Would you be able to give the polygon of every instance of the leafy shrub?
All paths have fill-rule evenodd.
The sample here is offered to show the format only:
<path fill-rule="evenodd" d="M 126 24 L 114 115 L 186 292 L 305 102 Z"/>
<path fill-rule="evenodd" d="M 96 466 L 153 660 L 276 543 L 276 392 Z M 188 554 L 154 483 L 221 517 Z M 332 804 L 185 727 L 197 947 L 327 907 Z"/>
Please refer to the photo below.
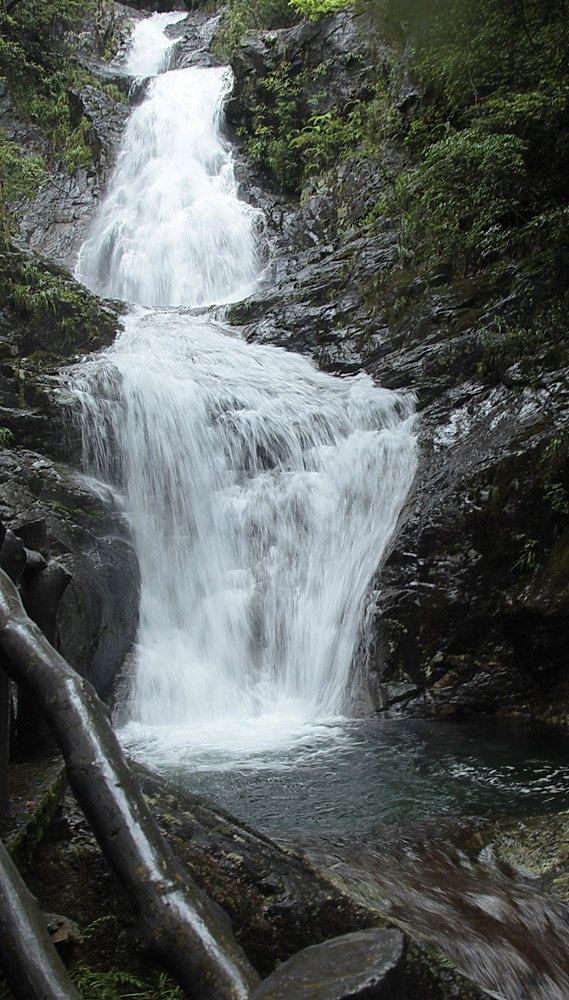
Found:
<path fill-rule="evenodd" d="M 410 22 L 418 34 L 415 58 L 415 68 L 425 86 L 444 98 L 450 111 L 455 114 L 478 103 L 488 95 L 512 89 L 512 84 L 522 85 L 519 89 L 535 90 L 547 80 L 564 78 L 569 46 L 569 30 L 565 0 L 482 0 L 467 5 L 463 0 L 431 0 L 430 4 L 418 3 L 416 13 L 409 9 Z M 397 7 L 402 0 L 392 0 L 391 7 Z"/>
<path fill-rule="evenodd" d="M 569 431 L 564 431 L 553 438 L 545 448 L 539 463 L 543 486 L 544 497 L 549 504 L 553 513 L 560 516 L 564 521 L 569 515 Z"/>
<path fill-rule="evenodd" d="M 365 155 L 377 155 L 381 140 L 391 132 L 395 115 L 391 112 L 385 86 L 382 81 L 374 87 L 374 96 L 368 101 L 359 100 L 350 102 L 341 108 L 336 107 L 323 114 L 312 114 L 304 127 L 291 135 L 289 139 L 290 145 L 300 155 L 303 178 L 342 162 L 359 150 Z"/>
<path fill-rule="evenodd" d="M 434 268 L 464 275 L 505 256 L 514 259 L 542 252 L 557 269 L 567 249 L 566 211 L 569 200 L 569 86 L 566 69 L 569 59 L 569 22 L 565 0 L 479 0 L 474 5 L 455 0 L 372 0 L 373 6 L 393 25 L 403 20 L 415 46 L 408 48 L 411 74 L 418 78 L 425 95 L 408 120 L 404 148 L 414 161 L 382 208 L 401 216 L 401 262 L 428 273 Z"/>
<path fill-rule="evenodd" d="M 41 186 L 45 179 L 46 174 L 44 161 L 40 155 L 31 153 L 24 154 L 19 146 L 6 138 L 4 133 L 0 129 L 0 176 L 2 183 L 4 197 L 8 202 L 17 200 L 23 197 L 29 198 L 33 196 Z"/>
<path fill-rule="evenodd" d="M 0 12 L 0 76 L 6 80 L 15 109 L 22 119 L 40 127 L 47 137 L 53 155 L 61 155 L 64 163 L 70 173 L 92 161 L 93 155 L 89 146 L 88 123 L 84 118 L 77 120 L 76 101 L 71 94 L 87 84 L 98 86 L 97 81 L 76 62 L 62 54 L 53 52 L 52 33 L 56 38 L 59 47 L 66 30 L 77 25 L 82 18 L 95 11 L 95 0 L 31 0 L 19 0 L 10 6 L 10 14 Z"/>
<path fill-rule="evenodd" d="M 240 44 L 247 32 L 254 30 L 270 30 L 277 28 L 290 26 L 298 20 L 299 14 L 288 0 L 234 0 L 228 6 L 224 14 L 220 29 L 216 38 L 215 47 L 221 56 L 228 57 L 236 46 Z"/>
<path fill-rule="evenodd" d="M 66 141 L 63 153 L 63 159 L 69 173 L 72 173 L 79 168 L 86 168 L 92 160 L 92 152 L 87 141 L 87 136 L 90 126 L 89 121 L 84 117 L 82 117 L 77 127 L 70 131 Z"/>
<path fill-rule="evenodd" d="M 35 335 L 42 349 L 67 353 L 72 349 L 90 349 L 111 341 L 116 333 L 116 320 L 113 314 L 102 309 L 95 297 L 75 282 L 66 272 L 35 257 L 15 250 L 0 250 L 0 297 L 12 310 L 14 314 L 27 320 L 26 326 L 30 336 Z"/>
<path fill-rule="evenodd" d="M 545 332 L 539 327 L 525 327 L 517 325 L 510 325 L 496 318 L 492 325 L 481 332 L 478 337 L 478 341 L 481 352 L 481 358 L 478 365 L 478 375 L 482 378 L 501 379 L 507 370 L 514 364 L 526 358 L 532 359 L 536 349 L 545 339 Z"/>
<path fill-rule="evenodd" d="M 0 426 L 0 447 L 4 448 L 8 446 L 13 443 L 14 439 L 14 435 L 12 431 L 8 428 L 4 426 Z"/>
<path fill-rule="evenodd" d="M 338 10 L 344 9 L 352 4 L 354 0 L 290 0 L 290 6 L 299 11 L 302 15 L 314 18 L 325 16 Z"/>
<path fill-rule="evenodd" d="M 285 191 L 297 191 L 301 176 L 301 163 L 291 140 L 298 133 L 297 124 L 306 114 L 306 108 L 302 77 L 291 75 L 289 64 L 284 60 L 277 69 L 263 78 L 259 84 L 259 92 L 261 100 L 253 110 L 252 133 L 247 143 L 247 151 L 263 167 L 274 176 L 278 183 Z"/>
<path fill-rule="evenodd" d="M 104 971 L 94 969 L 84 964 L 79 964 L 71 969 L 71 978 L 79 992 L 88 1000 L 138 1000 L 184 1000 L 184 993 L 164 974 L 143 979 L 130 973 L 115 969 Z"/>
<path fill-rule="evenodd" d="M 403 260 L 417 255 L 458 274 L 489 260 L 504 252 L 510 231 L 516 222 L 516 212 L 523 198 L 526 175 L 524 158 L 526 143 L 517 136 L 485 134 L 479 127 L 448 133 L 445 138 L 431 144 L 417 167 L 398 177 L 391 205 L 402 213 L 402 225 L 400 251 Z"/>

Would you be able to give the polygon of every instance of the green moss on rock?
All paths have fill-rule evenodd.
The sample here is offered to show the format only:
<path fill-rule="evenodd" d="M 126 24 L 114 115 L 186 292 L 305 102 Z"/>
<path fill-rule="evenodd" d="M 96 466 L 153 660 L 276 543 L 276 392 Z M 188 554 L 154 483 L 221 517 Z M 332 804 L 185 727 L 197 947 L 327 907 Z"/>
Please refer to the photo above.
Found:
<path fill-rule="evenodd" d="M 9 343 L 12 356 L 28 356 L 42 352 L 53 361 L 64 359 L 75 353 L 96 350 L 113 342 L 119 326 L 119 314 L 125 307 L 118 303 L 103 303 L 72 278 L 66 270 L 35 254 L 12 248 L 0 251 L 0 292 L 9 313 L 9 321 L 4 323 L 5 342 Z"/>

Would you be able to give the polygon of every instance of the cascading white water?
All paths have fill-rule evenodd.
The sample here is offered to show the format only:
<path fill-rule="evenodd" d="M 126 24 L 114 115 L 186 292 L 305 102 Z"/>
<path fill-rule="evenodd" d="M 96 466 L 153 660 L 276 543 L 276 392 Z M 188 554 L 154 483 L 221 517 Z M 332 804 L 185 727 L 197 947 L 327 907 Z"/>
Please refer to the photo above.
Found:
<path fill-rule="evenodd" d="M 90 236 L 81 249 L 76 272 L 78 279 L 99 294 L 152 306 L 202 305 L 234 300 L 247 294 L 257 276 L 258 268 L 254 230 L 260 214 L 237 199 L 231 153 L 220 132 L 220 120 L 224 103 L 232 88 L 232 74 L 228 66 L 208 69 L 191 68 L 166 72 L 149 82 L 146 99 L 131 115 L 113 176 Z M 160 68 L 168 52 L 155 41 L 154 34 L 165 25 L 167 15 L 155 15 L 152 43 L 142 58 L 137 31 L 126 69 L 138 72 L 143 64 L 147 75 Z M 147 21 L 138 26 L 141 33 Z"/>
<path fill-rule="evenodd" d="M 106 476 L 118 463 L 142 570 L 141 622 L 126 739 L 159 730 L 175 743 L 233 747 L 238 741 L 263 746 L 307 722 L 335 717 L 347 706 L 352 662 L 366 590 L 392 533 L 414 471 L 413 399 L 375 387 L 367 375 L 339 379 L 321 373 L 306 359 L 276 348 L 247 345 L 206 313 L 200 316 L 171 308 L 234 300 L 252 288 L 257 274 L 256 232 L 259 214 L 237 199 L 230 152 L 220 133 L 220 115 L 232 81 L 228 68 L 167 71 L 150 84 L 146 101 L 132 115 L 110 187 L 79 260 L 77 276 L 94 290 L 154 308 L 133 308 L 115 346 L 86 366 L 76 390 L 83 400 L 89 449 L 97 455 L 97 474 Z M 165 53 L 156 45 L 157 63 Z"/>
<path fill-rule="evenodd" d="M 164 13 L 156 13 L 140 22 L 132 36 L 127 53 L 125 70 L 128 74 L 136 78 L 142 79 L 151 77 L 167 69 L 172 44 L 172 39 L 167 36 L 166 29 L 187 17 L 185 11 L 169 11 Z"/>

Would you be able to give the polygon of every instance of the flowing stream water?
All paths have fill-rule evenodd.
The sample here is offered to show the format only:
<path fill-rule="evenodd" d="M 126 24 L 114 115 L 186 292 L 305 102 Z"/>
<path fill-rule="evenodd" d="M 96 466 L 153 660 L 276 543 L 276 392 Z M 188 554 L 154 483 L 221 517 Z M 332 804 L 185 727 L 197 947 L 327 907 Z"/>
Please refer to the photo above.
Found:
<path fill-rule="evenodd" d="M 78 259 L 77 277 L 95 292 L 130 303 L 122 334 L 109 350 L 85 362 L 73 384 L 82 406 L 86 462 L 91 474 L 112 485 L 130 521 L 141 570 L 140 628 L 126 700 L 121 710 L 120 736 L 130 753 L 228 805 L 236 814 L 270 833 L 358 828 L 439 814 L 550 810 L 566 807 L 569 782 L 567 743 L 525 729 L 476 723 L 460 727 L 427 722 L 381 723 L 348 719 L 358 683 L 357 655 L 369 586 L 393 533 L 416 467 L 413 397 L 380 389 L 364 374 L 339 379 L 319 372 L 309 360 L 276 348 L 247 344 L 223 322 L 223 306 L 253 292 L 261 271 L 263 217 L 238 197 L 230 148 L 223 135 L 223 107 L 233 84 L 228 67 L 169 69 L 173 27 L 185 13 L 154 14 L 136 26 L 124 69 L 134 78 L 148 78 L 145 100 L 132 112 L 108 190 Z M 451 928 L 468 917 L 462 901 L 482 894 L 477 873 L 449 874 L 449 853 L 435 871 L 411 848 L 389 857 L 390 897 L 429 931 L 440 917 L 439 943 L 497 996 L 559 998 L 569 995 L 563 912 L 555 915 L 556 946 L 539 990 L 527 992 L 532 966 L 526 959 L 534 916 L 489 960 L 475 950 L 491 951 L 483 918 L 460 937 Z M 350 837 L 310 846 L 317 861 L 330 865 L 373 906 L 389 880 L 367 840 L 354 861 Z M 487 892 L 507 928 L 522 905 L 499 888 Z M 414 884 L 419 859 L 427 875 L 424 886 Z"/>

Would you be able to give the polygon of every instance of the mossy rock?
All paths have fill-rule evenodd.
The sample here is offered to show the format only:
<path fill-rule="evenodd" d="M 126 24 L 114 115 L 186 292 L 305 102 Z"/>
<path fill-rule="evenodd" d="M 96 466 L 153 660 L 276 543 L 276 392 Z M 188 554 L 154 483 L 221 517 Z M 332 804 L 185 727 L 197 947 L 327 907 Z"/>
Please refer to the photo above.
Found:
<path fill-rule="evenodd" d="M 34 253 L 11 247 L 0 252 L 0 292 L 6 304 L 4 314 L 0 319 L 0 332 L 13 357 L 31 356 L 50 358 L 54 362 L 65 360 L 76 354 L 97 350 L 112 343 L 118 331 L 121 313 L 125 307 L 119 303 L 102 302 L 76 281 L 65 269 Z"/>

